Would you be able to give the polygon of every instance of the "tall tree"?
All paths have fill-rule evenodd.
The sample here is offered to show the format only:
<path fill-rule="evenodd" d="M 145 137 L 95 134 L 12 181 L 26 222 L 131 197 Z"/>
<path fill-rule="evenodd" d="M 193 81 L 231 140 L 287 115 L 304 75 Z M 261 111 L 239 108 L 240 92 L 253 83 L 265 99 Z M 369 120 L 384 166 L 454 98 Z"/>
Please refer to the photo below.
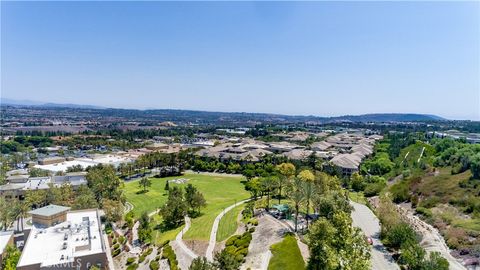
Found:
<path fill-rule="evenodd" d="M 300 205 L 301 205 L 305 198 L 303 188 L 303 182 L 299 177 L 295 177 L 289 184 L 286 191 L 288 198 L 293 201 L 295 209 L 295 232 L 297 232 L 298 222 L 298 218 Z"/>
<path fill-rule="evenodd" d="M 174 228 L 179 226 L 183 221 L 187 211 L 187 206 L 184 200 L 184 195 L 182 189 L 178 187 L 174 186 L 170 188 L 170 190 L 167 201 L 160 209 L 159 213 L 162 217 L 165 224 L 167 228 Z"/>
<path fill-rule="evenodd" d="M 139 241 L 142 243 L 146 243 L 150 241 L 151 239 L 151 234 L 152 230 L 150 226 L 150 218 L 147 212 L 143 212 L 139 220 L 138 235 Z"/>
<path fill-rule="evenodd" d="M 186 203 L 188 208 L 195 214 L 199 214 L 200 212 L 201 207 L 205 207 L 206 205 L 206 201 L 203 195 L 196 187 L 191 184 L 188 184 L 185 189 L 185 201 Z"/>
<path fill-rule="evenodd" d="M 143 192 L 146 192 L 148 187 L 150 187 L 152 185 L 152 181 L 147 177 L 142 177 L 139 181 L 139 187 L 142 188 Z"/>
<path fill-rule="evenodd" d="M 308 222 L 308 218 L 310 207 L 310 203 L 312 198 L 314 194 L 314 183 L 313 183 L 315 178 L 314 174 L 309 170 L 302 170 L 304 171 L 300 172 L 298 177 L 303 181 L 303 191 L 304 197 L 306 204 L 306 225 L 308 229 L 309 224 Z"/>
<path fill-rule="evenodd" d="M 370 248 L 364 239 L 363 234 L 359 228 L 352 227 L 352 222 L 350 216 L 344 212 L 340 212 L 333 215 L 332 219 L 321 218 L 311 225 L 308 235 L 308 244 L 310 251 L 310 257 L 308 263 L 307 269 L 314 270 L 336 270 L 340 269 L 351 270 L 365 270 L 370 269 Z"/>
<path fill-rule="evenodd" d="M 15 219 L 16 215 L 14 207 L 12 207 L 13 202 L 9 199 L 4 198 L 6 197 L 0 196 L 0 222 L 3 229 L 3 230 L 7 230 L 13 223 Z"/>
<path fill-rule="evenodd" d="M 291 179 L 294 175 L 295 177 L 296 170 L 295 166 L 291 163 L 282 163 L 276 166 L 276 168 L 277 172 L 281 175 L 280 176 L 277 180 L 278 180 L 278 202 L 280 205 L 281 201 L 282 191 L 283 186 L 287 184 Z"/>
<path fill-rule="evenodd" d="M 123 195 L 123 183 L 117 175 L 115 170 L 113 166 L 96 165 L 88 170 L 87 177 L 88 185 L 94 193 L 97 200 L 101 205 L 102 199 L 107 199 L 121 201 L 123 202 L 125 199 Z"/>
<path fill-rule="evenodd" d="M 270 208 L 270 200 L 272 191 L 277 187 L 277 180 L 275 176 L 266 176 L 268 177 L 263 177 L 261 180 L 261 184 L 263 188 L 267 194 L 267 212 Z"/>
<path fill-rule="evenodd" d="M 124 208 L 121 202 L 115 200 L 105 199 L 102 202 L 103 208 L 105 215 L 106 219 L 110 222 L 114 222 L 119 221 L 122 217 L 124 212 Z"/>
<path fill-rule="evenodd" d="M 78 189 L 72 206 L 73 206 L 74 209 L 83 209 L 96 208 L 98 207 L 98 203 L 95 198 L 95 194 L 88 187 L 84 185 L 81 185 Z"/>

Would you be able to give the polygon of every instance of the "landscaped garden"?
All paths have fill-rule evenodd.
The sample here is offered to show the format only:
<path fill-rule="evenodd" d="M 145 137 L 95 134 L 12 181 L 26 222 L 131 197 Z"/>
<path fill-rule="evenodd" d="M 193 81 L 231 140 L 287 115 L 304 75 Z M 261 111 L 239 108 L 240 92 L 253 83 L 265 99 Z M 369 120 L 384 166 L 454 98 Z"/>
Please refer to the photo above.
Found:
<path fill-rule="evenodd" d="M 140 216 L 142 212 L 152 212 L 161 207 L 167 199 L 167 193 L 165 190 L 166 181 L 169 180 L 170 187 L 175 186 L 185 187 L 188 183 L 194 185 L 204 196 L 208 205 L 200 211 L 203 213 L 200 216 L 193 219 L 191 227 L 184 237 L 184 239 L 204 240 L 209 240 L 210 233 L 215 217 L 219 214 L 226 208 L 234 203 L 248 198 L 249 194 L 244 188 L 242 183 L 243 177 L 225 176 L 214 176 L 202 174 L 186 174 L 181 176 L 162 178 L 151 178 L 151 184 L 147 192 L 143 192 L 137 181 L 134 181 L 125 183 L 125 192 L 127 200 L 134 206 L 133 211 L 136 217 Z M 173 231 L 168 231 L 161 234 L 157 232 L 155 235 L 156 242 L 159 243 L 164 240 L 172 239 L 173 233 L 168 237 L 162 234 L 168 234 Z M 179 184 L 173 183 L 175 179 L 188 179 L 187 183 Z M 155 222 L 160 222 L 161 218 L 155 218 Z M 230 236 L 226 234 L 225 238 Z M 232 232 L 232 229 L 227 230 Z"/>

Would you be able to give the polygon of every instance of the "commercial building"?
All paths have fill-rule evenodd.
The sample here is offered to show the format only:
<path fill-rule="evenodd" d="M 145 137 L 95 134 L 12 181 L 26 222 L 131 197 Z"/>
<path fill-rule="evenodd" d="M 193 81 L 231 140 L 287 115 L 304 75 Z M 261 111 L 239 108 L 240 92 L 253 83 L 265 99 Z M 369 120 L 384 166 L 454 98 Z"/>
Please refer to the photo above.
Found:
<path fill-rule="evenodd" d="M 75 172 L 69 173 L 63 176 L 32 177 L 21 176 L 17 176 L 13 178 L 7 178 L 8 183 L 0 186 L 0 195 L 6 195 L 16 197 L 24 195 L 26 191 L 31 190 L 36 190 L 49 189 L 50 185 L 59 186 L 63 184 L 67 183 L 71 185 L 73 189 L 77 188 L 81 185 L 87 185 L 86 172 Z"/>
<path fill-rule="evenodd" d="M 107 269 L 107 264 L 106 245 L 102 232 L 100 219 L 98 211 L 94 209 L 70 211 L 68 207 L 53 205 L 48 206 L 31 211 L 33 224 L 30 229 L 25 230 L 25 243 L 23 251 L 17 266 L 19 270 L 67 269 L 73 269 L 86 270 L 93 266 L 97 266 L 102 269 Z"/>

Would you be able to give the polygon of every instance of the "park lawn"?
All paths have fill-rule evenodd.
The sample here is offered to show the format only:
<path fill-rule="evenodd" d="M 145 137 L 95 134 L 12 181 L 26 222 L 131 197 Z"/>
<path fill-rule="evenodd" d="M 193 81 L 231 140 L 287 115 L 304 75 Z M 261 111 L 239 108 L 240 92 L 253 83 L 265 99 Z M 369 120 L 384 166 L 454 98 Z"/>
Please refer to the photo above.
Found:
<path fill-rule="evenodd" d="M 244 188 L 242 183 L 243 177 L 225 176 L 214 176 L 202 174 L 186 174 L 181 176 L 162 178 L 151 178 L 153 184 L 149 188 L 149 192 L 136 194 L 141 188 L 138 187 L 138 180 L 125 183 L 125 194 L 127 199 L 134 207 L 132 210 L 137 218 L 145 211 L 150 213 L 154 211 L 165 203 L 167 196 L 164 190 L 165 184 L 167 180 L 182 178 L 190 179 L 188 182 L 197 187 L 200 192 L 202 192 L 207 202 L 207 207 L 202 210 L 202 216 L 192 219 L 192 225 L 188 232 L 185 234 L 184 239 L 208 240 L 215 217 L 225 208 L 241 200 L 249 198 L 249 194 Z M 187 184 L 178 184 L 183 187 Z M 178 185 L 171 182 L 170 185 Z"/>
<path fill-rule="evenodd" d="M 217 236 L 216 241 L 219 242 L 226 240 L 229 237 L 235 233 L 239 225 L 238 217 L 240 213 L 244 208 L 244 204 L 243 204 L 234 208 L 225 214 L 220 221 L 217 233 Z"/>
<path fill-rule="evenodd" d="M 282 241 L 271 246 L 272 257 L 270 261 L 268 266 L 268 270 L 290 270 L 305 269 L 305 263 L 299 249 L 296 238 L 291 235 L 287 235 Z"/>
<path fill-rule="evenodd" d="M 136 194 L 142 189 L 138 185 L 138 180 L 127 182 L 125 182 L 125 187 L 124 189 L 127 201 L 131 203 L 134 207 L 132 211 L 135 215 L 136 218 L 139 218 L 142 213 L 145 212 L 149 213 L 154 211 L 163 205 L 167 199 L 167 195 L 164 189 L 165 185 L 167 179 L 172 179 L 181 178 L 183 177 L 169 177 L 165 178 L 150 178 L 152 182 L 152 186 L 148 187 L 148 192 Z"/>
<path fill-rule="evenodd" d="M 152 235 L 153 243 L 157 245 L 161 245 L 167 241 L 169 241 L 174 240 L 177 234 L 183 229 L 184 225 L 174 229 L 166 231 L 163 232 L 156 228 L 162 221 L 162 218 L 158 215 L 154 215 L 151 219 L 152 229 L 153 227 Z"/>
<path fill-rule="evenodd" d="M 244 185 L 240 182 L 245 178 L 241 177 L 223 176 L 193 175 L 190 182 L 198 188 L 204 195 L 207 202 L 207 207 L 202 210 L 202 216 L 192 219 L 192 225 L 185 235 L 183 239 L 200 240 L 209 240 L 211 229 L 216 216 L 229 206 L 241 200 L 248 199 L 250 195 L 248 191 L 245 190 Z"/>

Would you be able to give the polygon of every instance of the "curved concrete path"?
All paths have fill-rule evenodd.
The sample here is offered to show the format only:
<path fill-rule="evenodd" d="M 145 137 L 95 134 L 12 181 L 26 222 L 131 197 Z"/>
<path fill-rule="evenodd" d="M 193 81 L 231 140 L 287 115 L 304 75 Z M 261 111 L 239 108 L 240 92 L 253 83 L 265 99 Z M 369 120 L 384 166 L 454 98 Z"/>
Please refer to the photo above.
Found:
<path fill-rule="evenodd" d="M 209 244 L 206 252 L 206 256 L 207 260 L 212 261 L 213 261 L 213 253 L 215 248 L 216 242 L 216 237 L 220 220 L 225 214 L 237 206 L 251 200 L 252 199 L 247 199 L 242 201 L 241 201 L 234 204 L 228 207 L 221 212 L 215 219 L 212 228 L 210 236 Z"/>
<path fill-rule="evenodd" d="M 180 248 L 184 251 L 183 252 L 193 259 L 198 257 L 192 250 L 187 247 L 183 241 L 183 236 L 189 229 L 191 225 L 191 221 L 189 217 L 187 216 L 185 216 L 185 225 L 183 229 L 178 233 L 175 240 Z"/>
<path fill-rule="evenodd" d="M 380 236 L 380 226 L 378 218 L 375 215 L 367 206 L 350 201 L 350 203 L 354 209 L 351 214 L 353 222 L 353 226 L 359 227 L 363 232 L 366 236 L 370 237 L 373 241 L 371 256 L 371 262 L 372 270 L 399 270 L 399 267 L 394 261 L 390 254 L 383 245 L 379 238 Z"/>

